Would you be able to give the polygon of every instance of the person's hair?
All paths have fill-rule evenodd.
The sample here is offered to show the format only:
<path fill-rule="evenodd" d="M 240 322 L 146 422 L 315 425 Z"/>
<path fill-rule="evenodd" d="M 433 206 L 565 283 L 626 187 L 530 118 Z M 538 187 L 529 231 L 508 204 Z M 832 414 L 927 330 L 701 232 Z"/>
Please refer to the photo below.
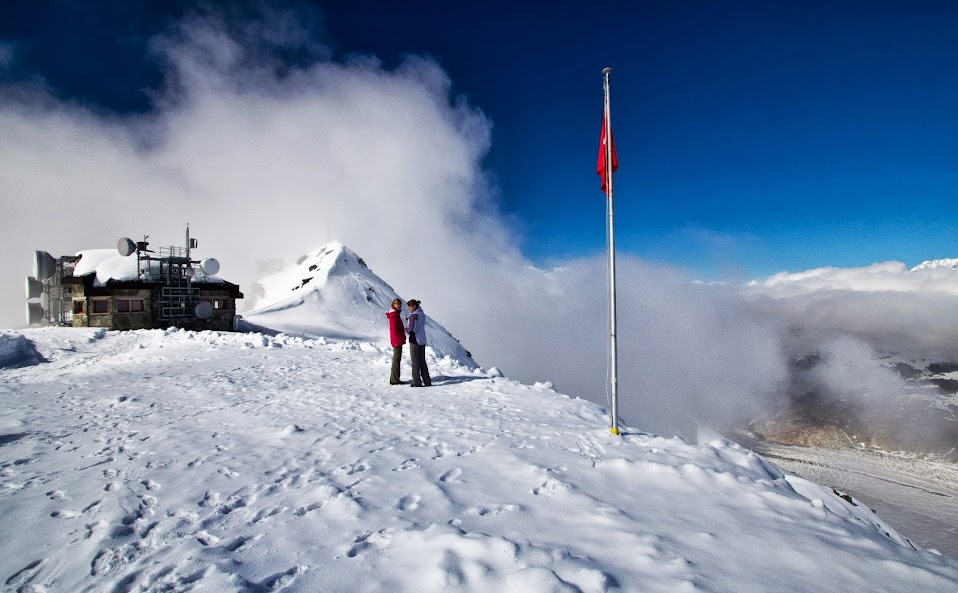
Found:
<path fill-rule="evenodd" d="M 395 307 L 398 303 L 401 307 L 402 305 L 402 300 L 399 298 L 397 298 L 393 300 L 391 306 Z"/>
<path fill-rule="evenodd" d="M 412 299 L 407 302 L 408 307 L 409 306 L 415 307 L 417 309 L 418 309 L 420 305 L 420 301 L 413 299 Z"/>

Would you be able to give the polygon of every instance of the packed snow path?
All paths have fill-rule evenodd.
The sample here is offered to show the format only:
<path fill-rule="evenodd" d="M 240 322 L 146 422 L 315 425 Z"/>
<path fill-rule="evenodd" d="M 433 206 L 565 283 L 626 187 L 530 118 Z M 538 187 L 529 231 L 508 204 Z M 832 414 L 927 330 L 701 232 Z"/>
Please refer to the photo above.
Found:
<path fill-rule="evenodd" d="M 47 329 L 12 335 L 23 347 L 0 368 L 0 517 L 3 527 L 0 581 L 7 591 L 119 592 L 202 591 L 258 593 L 288 591 L 692 592 L 958 591 L 958 560 L 914 548 L 863 507 L 851 505 L 821 486 L 785 475 L 756 454 L 722 440 L 698 446 L 630 431 L 613 438 L 601 407 L 555 393 L 547 385 L 527 386 L 450 361 L 430 361 L 436 387 L 422 389 L 388 385 L 389 351 L 371 344 L 237 334 L 148 331 L 119 333 L 89 330 Z"/>

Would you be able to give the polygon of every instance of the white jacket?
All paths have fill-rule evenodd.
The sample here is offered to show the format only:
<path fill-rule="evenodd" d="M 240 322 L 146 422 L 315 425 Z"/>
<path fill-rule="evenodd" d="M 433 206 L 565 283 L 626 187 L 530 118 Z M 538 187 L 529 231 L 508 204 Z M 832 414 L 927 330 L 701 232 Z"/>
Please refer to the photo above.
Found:
<path fill-rule="evenodd" d="M 426 326 L 426 320 L 425 315 L 421 307 L 409 314 L 407 329 L 406 330 L 408 334 L 415 334 L 415 342 L 420 345 L 426 345 L 427 341 L 425 328 Z"/>

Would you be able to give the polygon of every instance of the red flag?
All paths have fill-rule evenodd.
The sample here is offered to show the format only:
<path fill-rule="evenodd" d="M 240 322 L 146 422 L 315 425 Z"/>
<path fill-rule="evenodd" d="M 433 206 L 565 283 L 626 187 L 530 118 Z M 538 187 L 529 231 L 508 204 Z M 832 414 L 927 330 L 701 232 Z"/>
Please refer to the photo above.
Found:
<path fill-rule="evenodd" d="M 612 134 L 611 153 L 611 171 L 607 172 L 606 127 L 606 116 L 604 113 L 601 133 L 597 167 L 597 174 L 602 177 L 602 191 L 608 193 L 608 181 L 611 176 L 618 168 L 618 162 L 614 139 L 614 134 Z"/>

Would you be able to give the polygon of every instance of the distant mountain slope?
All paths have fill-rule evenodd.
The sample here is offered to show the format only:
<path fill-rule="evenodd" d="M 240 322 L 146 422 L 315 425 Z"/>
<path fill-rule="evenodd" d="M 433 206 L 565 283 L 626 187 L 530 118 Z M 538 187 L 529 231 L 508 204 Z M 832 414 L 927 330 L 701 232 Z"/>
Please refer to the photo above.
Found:
<path fill-rule="evenodd" d="M 912 268 L 913 271 L 924 269 L 939 268 L 944 267 L 958 270 L 958 258 L 952 258 L 948 259 L 942 259 L 926 261 Z"/>
<path fill-rule="evenodd" d="M 339 242 L 333 242 L 305 255 L 295 264 L 260 281 L 263 294 L 252 311 L 243 314 L 242 327 L 267 330 L 303 337 L 325 337 L 337 339 L 352 339 L 381 343 L 388 342 L 388 326 L 385 314 L 394 298 L 401 298 L 392 287 L 373 272 L 358 255 Z M 428 303 L 423 303 L 423 309 L 427 314 L 427 332 L 428 346 L 438 358 L 448 356 L 472 368 L 477 367 L 470 354 L 445 328 L 428 315 Z"/>

